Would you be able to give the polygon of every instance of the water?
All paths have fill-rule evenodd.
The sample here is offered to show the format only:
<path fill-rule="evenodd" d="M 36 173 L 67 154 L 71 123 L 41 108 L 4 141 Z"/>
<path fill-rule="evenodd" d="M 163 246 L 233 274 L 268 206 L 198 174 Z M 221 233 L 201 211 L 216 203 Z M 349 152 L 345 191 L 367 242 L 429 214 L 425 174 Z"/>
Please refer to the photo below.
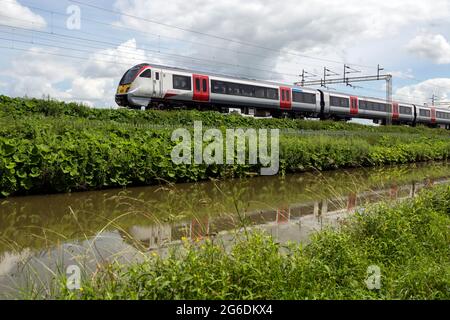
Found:
<path fill-rule="evenodd" d="M 149 187 L 55 195 L 20 197 L 0 201 L 0 297 L 20 297 L 19 289 L 28 290 L 32 288 L 42 296 L 50 295 L 53 289 L 49 284 L 70 265 L 77 265 L 88 274 L 113 261 L 128 263 L 140 261 L 154 251 L 163 256 L 169 247 L 176 246 L 186 239 L 197 241 L 210 237 L 218 238 L 226 244 L 232 243 L 242 230 L 261 229 L 271 234 L 279 241 L 308 242 L 311 233 L 328 226 L 336 226 L 356 209 L 378 201 L 387 200 L 395 201 L 412 197 L 422 188 L 433 184 L 450 183 L 450 163 L 441 163 L 373 169 L 342 170 L 331 172 L 318 172 L 290 175 L 283 177 L 261 177 L 249 179 Z"/>

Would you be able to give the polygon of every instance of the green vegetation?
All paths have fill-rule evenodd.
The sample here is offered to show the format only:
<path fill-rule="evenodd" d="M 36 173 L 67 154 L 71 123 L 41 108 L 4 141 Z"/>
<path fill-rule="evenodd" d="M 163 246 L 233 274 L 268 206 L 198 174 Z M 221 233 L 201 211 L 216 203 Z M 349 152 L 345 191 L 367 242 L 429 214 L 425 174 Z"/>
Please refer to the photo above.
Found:
<path fill-rule="evenodd" d="M 96 110 L 75 104 L 65 104 L 61 102 L 0 97 L 0 195 L 79 191 L 121 186 L 158 184 L 164 181 L 179 182 L 196 181 L 211 178 L 241 177 L 258 174 L 261 165 L 176 165 L 171 161 L 170 154 L 175 144 L 170 138 L 174 126 L 184 126 L 190 130 L 193 120 L 202 120 L 204 126 L 214 126 L 219 128 L 262 127 L 292 129 L 283 133 L 280 138 L 280 174 L 315 169 L 323 170 L 349 167 L 383 165 L 433 160 L 447 160 L 450 155 L 450 140 L 446 131 L 440 129 L 397 127 L 370 127 L 347 123 L 273 119 L 254 119 L 237 116 L 228 116 L 212 112 L 179 111 L 171 112 L 120 110 Z"/>
<path fill-rule="evenodd" d="M 384 204 L 365 209 L 351 217 L 336 230 L 329 229 L 315 234 L 308 245 L 288 244 L 277 244 L 271 237 L 257 232 L 251 233 L 248 238 L 239 238 L 228 252 L 219 242 L 207 241 L 193 244 L 186 241 L 181 248 L 173 248 L 168 257 L 150 257 L 145 262 L 124 268 L 117 265 L 107 266 L 82 284 L 82 290 L 69 291 L 61 284 L 62 292 L 56 297 L 62 299 L 303 299 L 450 299 L 450 186 L 443 186 L 423 191 L 419 197 L 394 205 Z M 367 267 L 377 265 L 381 272 L 381 289 L 369 290 L 366 285 Z"/>
<path fill-rule="evenodd" d="M 413 128 L 404 126 L 373 127 L 350 123 L 331 121 L 312 121 L 281 119 L 257 119 L 235 115 L 225 115 L 217 112 L 192 110 L 186 111 L 155 111 L 149 110 L 144 112 L 127 109 L 94 109 L 74 103 L 67 103 L 51 100 L 16 98 L 12 98 L 0 95 L 0 117 L 10 117 L 17 119 L 32 115 L 37 115 L 56 118 L 64 116 L 82 118 L 89 120 L 110 121 L 125 124 L 143 126 L 149 128 L 192 126 L 194 121 L 201 121 L 205 127 L 250 128 L 271 128 L 305 130 L 359 131 L 384 134 L 389 133 L 424 134 L 449 136 L 449 132 L 442 129 L 433 129 L 423 126 Z M 91 125 L 102 125 L 103 123 L 94 121 Z"/>

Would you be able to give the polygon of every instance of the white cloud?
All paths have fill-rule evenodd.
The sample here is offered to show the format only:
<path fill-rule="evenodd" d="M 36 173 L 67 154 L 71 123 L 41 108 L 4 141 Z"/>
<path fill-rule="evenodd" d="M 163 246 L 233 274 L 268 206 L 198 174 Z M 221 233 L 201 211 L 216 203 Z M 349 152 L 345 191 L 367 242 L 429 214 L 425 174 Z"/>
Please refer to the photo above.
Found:
<path fill-rule="evenodd" d="M 7 90 L 12 96 L 25 96 L 41 98 L 48 95 L 53 98 L 68 101 L 78 101 L 90 106 L 115 106 L 114 97 L 117 84 L 123 74 L 131 65 L 146 61 L 145 53 L 137 48 L 136 40 L 132 39 L 121 44 L 117 47 L 97 51 L 92 53 L 87 61 L 67 59 L 57 54 L 65 54 L 61 49 L 45 50 L 33 47 L 21 55 L 14 57 L 11 62 L 11 68 L 0 72 L 0 74 L 14 80 L 8 83 Z M 125 55 L 124 48 L 131 51 L 130 55 Z"/>
<path fill-rule="evenodd" d="M 399 79 L 414 79 L 414 77 L 413 72 L 411 68 L 408 68 L 408 69 L 404 71 L 400 70 L 396 71 L 389 71 L 389 75 L 390 73 L 394 78 Z"/>
<path fill-rule="evenodd" d="M 347 53 L 353 47 L 357 47 L 363 40 L 380 39 L 398 34 L 404 27 L 425 23 L 441 18 L 448 18 L 450 14 L 449 2 L 444 0 L 429 2 L 422 1 L 394 0 L 385 1 L 375 0 L 362 1 L 358 0 L 304 0 L 268 1 L 248 0 L 243 3 L 241 0 L 213 1 L 193 0 L 189 1 L 181 0 L 168 1 L 162 0 L 116 0 L 114 7 L 126 14 L 202 32 L 240 41 L 259 44 L 265 47 L 302 53 L 309 53 L 315 57 L 330 58 L 337 60 L 345 60 Z M 194 33 L 186 32 L 126 16 L 121 16 L 120 24 L 128 27 L 163 35 L 215 45 L 266 56 L 266 58 L 238 54 L 223 50 L 191 45 L 182 49 L 200 56 L 215 56 L 218 60 L 245 65 L 263 64 L 275 67 L 283 66 L 288 71 L 296 66 L 289 61 L 302 61 L 301 57 L 288 56 L 287 63 L 278 61 L 284 56 L 277 51 L 269 51 L 233 42 L 228 42 Z M 267 72 L 263 75 L 251 70 L 250 76 L 267 77 Z M 230 66 L 222 66 L 218 71 L 230 69 Z"/>
<path fill-rule="evenodd" d="M 409 42 L 406 48 L 411 52 L 425 58 L 429 59 L 438 64 L 450 64 L 450 44 L 444 36 L 440 34 L 426 34 L 428 33 L 418 35 Z"/>
<path fill-rule="evenodd" d="M 133 38 L 121 44 L 115 48 L 110 48 L 98 51 L 91 55 L 90 54 L 89 60 L 85 67 L 84 74 L 91 77 L 116 77 L 123 74 L 130 66 L 145 62 L 148 60 L 145 51 L 137 48 L 137 41 Z M 154 62 L 155 58 L 151 60 Z"/>
<path fill-rule="evenodd" d="M 108 95 L 114 95 L 114 91 L 116 84 L 113 78 L 90 78 L 78 77 L 72 81 L 72 89 L 68 92 L 75 97 L 83 97 L 84 99 L 99 100 L 105 99 L 110 100 Z"/>
<path fill-rule="evenodd" d="M 1 3 L 2 10 L 0 16 L 0 24 L 5 25 L 16 27 L 23 27 L 37 29 L 45 28 L 47 24 L 43 17 L 33 12 L 27 7 L 22 5 L 16 0 L 11 0 L 9 1 L 5 1 Z"/>
<path fill-rule="evenodd" d="M 25 53 L 13 60 L 11 64 L 14 70 L 20 71 L 13 74 L 20 79 L 22 75 L 36 77 L 44 78 L 50 82 L 55 83 L 70 79 L 77 75 L 79 71 L 79 66 L 70 60 L 60 58 L 56 55 L 63 53 L 61 50 L 55 49 L 32 47 Z"/>
<path fill-rule="evenodd" d="M 421 104 L 426 102 L 430 104 L 432 95 L 434 94 L 442 101 L 450 101 L 450 78 L 435 78 L 433 79 L 429 79 L 420 83 L 408 86 L 402 87 L 396 90 L 394 95 L 398 96 L 400 100 L 410 99 L 408 101 L 416 102 Z"/>

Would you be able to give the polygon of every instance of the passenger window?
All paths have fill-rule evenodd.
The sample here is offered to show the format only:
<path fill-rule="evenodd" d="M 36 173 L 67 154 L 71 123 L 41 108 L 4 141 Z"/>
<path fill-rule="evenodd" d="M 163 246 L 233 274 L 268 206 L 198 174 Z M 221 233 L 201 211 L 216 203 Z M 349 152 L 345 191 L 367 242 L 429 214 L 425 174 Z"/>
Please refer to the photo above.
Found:
<path fill-rule="evenodd" d="M 196 77 L 195 86 L 196 91 L 200 91 L 200 80 L 201 79 L 197 78 Z"/>
<path fill-rule="evenodd" d="M 282 96 L 281 100 L 284 101 L 285 101 L 285 92 L 282 88 L 281 93 L 281 98 Z"/>
<path fill-rule="evenodd" d="M 286 92 L 286 100 L 289 101 L 290 101 L 290 93 L 288 89 Z"/>
<path fill-rule="evenodd" d="M 203 81 L 203 92 L 206 92 L 207 90 L 207 83 L 206 79 L 203 79 L 202 83 Z"/>
<path fill-rule="evenodd" d="M 187 90 L 191 90 L 191 78 L 187 76 L 175 75 L 174 73 L 173 78 L 173 88 L 176 89 Z"/>

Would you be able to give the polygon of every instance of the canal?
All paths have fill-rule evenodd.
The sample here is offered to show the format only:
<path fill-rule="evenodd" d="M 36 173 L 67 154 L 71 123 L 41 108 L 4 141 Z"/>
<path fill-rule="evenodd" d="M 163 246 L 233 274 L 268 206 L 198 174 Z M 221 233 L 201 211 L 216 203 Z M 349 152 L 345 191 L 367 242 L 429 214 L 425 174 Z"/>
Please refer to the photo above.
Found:
<path fill-rule="evenodd" d="M 141 261 L 152 254 L 165 255 L 169 248 L 178 246 L 184 241 L 201 241 L 207 238 L 217 239 L 227 246 L 242 235 L 242 231 L 265 230 L 280 242 L 290 241 L 307 243 L 311 233 L 327 227 L 336 227 L 352 212 L 381 201 L 397 201 L 413 197 L 423 188 L 442 183 L 450 183 L 450 163 L 431 163 L 418 165 L 303 173 L 285 176 L 263 177 L 248 179 L 147 187 L 43 196 L 13 197 L 0 201 L 0 298 L 12 298 L 33 291 L 43 296 L 51 294 L 53 280 L 65 272 L 67 266 L 78 265 L 87 275 L 113 261 L 124 264 Z"/>

